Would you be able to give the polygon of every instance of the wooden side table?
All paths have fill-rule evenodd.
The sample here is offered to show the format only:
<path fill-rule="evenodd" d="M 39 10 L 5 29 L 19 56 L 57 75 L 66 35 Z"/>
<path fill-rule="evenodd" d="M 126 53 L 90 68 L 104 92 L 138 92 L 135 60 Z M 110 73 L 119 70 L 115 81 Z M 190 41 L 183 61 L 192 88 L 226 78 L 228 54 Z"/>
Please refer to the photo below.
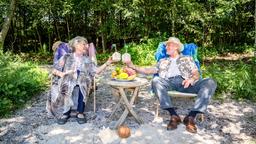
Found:
<path fill-rule="evenodd" d="M 147 80 L 142 78 L 135 78 L 135 80 L 131 81 L 121 81 L 111 80 L 107 81 L 107 84 L 118 91 L 120 97 L 109 118 L 110 121 L 117 110 L 117 109 L 123 105 L 125 108 L 124 112 L 123 113 L 115 125 L 114 128 L 118 128 L 118 126 L 122 125 L 129 113 L 133 116 L 138 123 L 141 124 L 143 123 L 143 120 L 137 115 L 133 109 L 134 102 L 136 98 L 137 97 L 141 86 L 145 85 L 147 82 Z M 133 91 L 131 95 L 130 102 L 127 97 L 129 97 L 125 92 L 125 90 L 131 90 Z"/>

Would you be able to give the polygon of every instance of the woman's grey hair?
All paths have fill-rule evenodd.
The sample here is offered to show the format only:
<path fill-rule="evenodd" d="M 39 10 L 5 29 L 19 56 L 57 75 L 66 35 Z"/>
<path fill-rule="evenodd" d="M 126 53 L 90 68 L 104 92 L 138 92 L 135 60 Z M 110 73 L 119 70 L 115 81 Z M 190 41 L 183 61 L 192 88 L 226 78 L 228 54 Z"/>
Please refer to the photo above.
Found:
<path fill-rule="evenodd" d="M 86 43 L 88 43 L 87 39 L 81 36 L 76 36 L 76 37 L 70 40 L 69 43 L 69 44 L 71 48 L 73 53 L 75 50 L 75 46 L 81 42 L 84 41 Z"/>

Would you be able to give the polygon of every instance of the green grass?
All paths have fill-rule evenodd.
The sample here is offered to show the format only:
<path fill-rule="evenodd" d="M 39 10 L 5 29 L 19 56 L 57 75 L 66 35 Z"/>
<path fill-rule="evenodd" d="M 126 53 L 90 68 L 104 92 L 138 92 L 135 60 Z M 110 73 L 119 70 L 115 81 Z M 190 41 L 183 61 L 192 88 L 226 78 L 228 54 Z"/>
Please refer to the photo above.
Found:
<path fill-rule="evenodd" d="M 6 116 L 12 112 L 12 111 L 17 109 L 21 107 L 29 100 L 35 95 L 42 91 L 47 87 L 48 79 L 48 74 L 46 71 L 42 71 L 37 65 L 30 62 L 22 62 L 20 57 L 9 53 L 4 53 L 0 52 L 0 72 L 1 70 L 0 77 L 0 117 L 5 116 Z"/>

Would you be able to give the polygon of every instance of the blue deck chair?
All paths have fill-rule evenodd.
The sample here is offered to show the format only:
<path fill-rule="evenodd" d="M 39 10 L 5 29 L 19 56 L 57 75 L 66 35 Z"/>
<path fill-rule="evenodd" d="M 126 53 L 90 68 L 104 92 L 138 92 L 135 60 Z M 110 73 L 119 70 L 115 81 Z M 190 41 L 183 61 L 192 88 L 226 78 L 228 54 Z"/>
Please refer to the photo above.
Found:
<path fill-rule="evenodd" d="M 53 63 L 56 64 L 61 57 L 67 53 L 70 53 L 71 51 L 71 49 L 69 45 L 68 44 L 68 43 L 63 42 L 61 43 L 60 43 L 55 52 L 54 55 Z"/>

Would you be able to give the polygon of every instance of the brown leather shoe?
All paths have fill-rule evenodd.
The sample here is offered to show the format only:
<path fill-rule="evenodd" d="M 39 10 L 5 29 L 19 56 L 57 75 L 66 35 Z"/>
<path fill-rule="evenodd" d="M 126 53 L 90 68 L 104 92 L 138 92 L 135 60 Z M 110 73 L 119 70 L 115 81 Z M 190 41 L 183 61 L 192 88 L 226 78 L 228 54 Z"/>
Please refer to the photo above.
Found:
<path fill-rule="evenodd" d="M 177 116 L 173 115 L 173 117 L 172 115 L 169 123 L 167 126 L 167 130 L 173 130 L 177 128 L 177 125 L 181 123 L 181 120 L 179 116 Z"/>
<path fill-rule="evenodd" d="M 187 131 L 193 133 L 197 133 L 197 128 L 194 121 L 194 118 L 190 116 L 186 116 L 183 121 L 184 125 L 185 123 L 186 129 Z"/>

